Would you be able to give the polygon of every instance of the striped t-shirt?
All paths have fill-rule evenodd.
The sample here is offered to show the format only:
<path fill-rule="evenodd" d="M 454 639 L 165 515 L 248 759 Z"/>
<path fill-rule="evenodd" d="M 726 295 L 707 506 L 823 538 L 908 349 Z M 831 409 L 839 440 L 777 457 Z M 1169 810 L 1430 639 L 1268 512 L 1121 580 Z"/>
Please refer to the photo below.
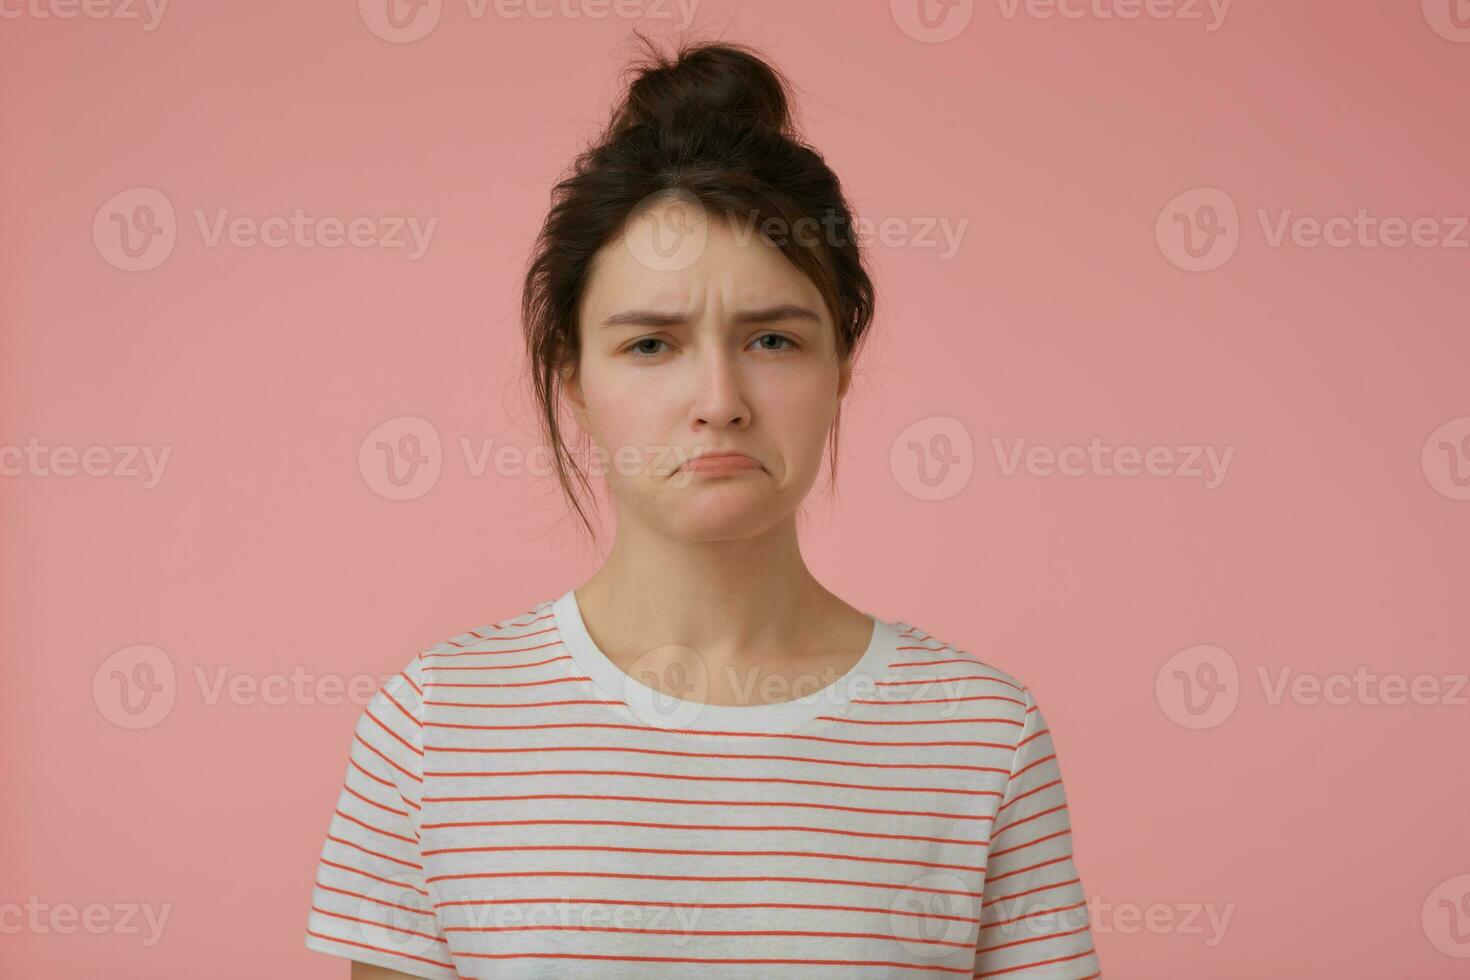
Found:
<path fill-rule="evenodd" d="M 345 779 L 320 857 L 305 942 L 313 949 L 427 978 L 892 978 L 942 975 L 1066 980 L 1099 977 L 1084 893 L 1074 861 L 1067 807 L 1052 738 L 1030 692 L 1014 678 L 912 625 L 875 618 L 871 642 L 859 661 L 837 681 L 806 697 L 764 704 L 714 705 L 672 697 L 635 679 L 596 648 L 570 591 L 502 622 L 472 630 L 423 651 L 377 691 L 357 722 Z"/>

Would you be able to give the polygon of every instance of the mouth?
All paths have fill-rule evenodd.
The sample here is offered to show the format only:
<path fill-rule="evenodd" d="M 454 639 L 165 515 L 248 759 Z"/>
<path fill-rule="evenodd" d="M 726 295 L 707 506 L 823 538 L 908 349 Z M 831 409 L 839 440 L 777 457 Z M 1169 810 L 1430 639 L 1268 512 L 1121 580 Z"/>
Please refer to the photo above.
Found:
<path fill-rule="evenodd" d="M 742 453 L 706 453 L 696 455 L 680 466 L 679 470 L 715 475 L 741 472 L 760 469 L 762 465 L 752 457 Z"/>

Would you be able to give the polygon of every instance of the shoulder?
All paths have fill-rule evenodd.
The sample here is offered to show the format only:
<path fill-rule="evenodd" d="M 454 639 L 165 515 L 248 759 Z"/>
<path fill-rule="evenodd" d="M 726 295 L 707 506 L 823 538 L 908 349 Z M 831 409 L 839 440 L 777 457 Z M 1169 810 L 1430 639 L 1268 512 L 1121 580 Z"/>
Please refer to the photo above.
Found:
<path fill-rule="evenodd" d="M 519 654 L 533 654 L 556 646 L 561 642 L 556 628 L 552 599 L 541 599 L 501 618 L 465 629 L 421 648 L 399 674 L 399 680 L 411 687 L 420 701 L 428 697 L 427 691 L 448 671 L 486 666 L 502 655 L 514 658 Z"/>
<path fill-rule="evenodd" d="M 436 659 L 505 650 L 507 643 L 554 644 L 557 640 L 551 599 L 543 599 L 530 604 L 523 609 L 497 620 L 469 628 L 422 648 L 415 659 L 421 671 L 426 660 L 431 665 Z"/>
<path fill-rule="evenodd" d="M 419 648 L 396 672 L 382 675 L 377 689 L 367 707 L 369 715 L 386 708 L 417 721 L 422 717 L 421 706 L 431 696 L 429 690 L 434 685 L 436 669 L 450 668 L 461 657 L 464 663 L 484 663 L 483 655 L 491 653 L 514 653 L 522 649 L 533 649 L 538 645 L 554 645 L 558 642 L 551 609 L 551 600 L 541 600 L 501 619 L 466 629 Z"/>
<path fill-rule="evenodd" d="M 1034 699 L 1028 687 L 1020 679 L 997 663 L 997 659 L 974 651 L 928 631 L 919 625 L 902 620 L 889 620 L 897 632 L 897 645 L 889 673 L 889 680 L 896 690 L 889 693 L 902 696 L 906 687 L 929 698 L 936 689 L 958 700 L 986 703 L 993 713 L 1012 722 L 1024 725 L 1036 711 Z"/>

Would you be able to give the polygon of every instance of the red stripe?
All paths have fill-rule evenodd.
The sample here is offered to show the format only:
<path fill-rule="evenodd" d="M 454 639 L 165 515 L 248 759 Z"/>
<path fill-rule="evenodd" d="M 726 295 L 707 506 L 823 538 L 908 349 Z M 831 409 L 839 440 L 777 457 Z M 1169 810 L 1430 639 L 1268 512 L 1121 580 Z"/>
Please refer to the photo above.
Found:
<path fill-rule="evenodd" d="M 513 725 L 486 725 L 424 721 L 424 729 L 439 728 L 461 730 L 504 731 L 594 728 L 632 731 L 646 735 L 681 737 L 705 737 L 761 739 L 786 739 L 845 745 L 889 747 L 973 747 L 1003 749 L 1009 752 L 1014 750 L 1013 743 L 991 742 L 967 740 L 883 741 L 839 738 L 791 733 L 760 733 L 733 731 L 708 731 L 672 728 L 668 729 L 651 729 L 646 725 L 635 724 L 567 722 Z"/>
<path fill-rule="evenodd" d="M 493 747 L 459 747 L 435 745 L 424 745 L 425 753 L 512 753 L 517 755 L 539 752 L 633 753 L 687 758 L 741 760 L 780 761 L 876 769 L 939 770 L 974 772 L 1008 773 L 1008 769 L 1003 767 L 934 763 L 892 763 L 753 753 L 730 753 L 685 751 L 626 746 L 538 746 L 527 744 L 518 744 L 513 746 Z M 995 742 L 996 749 L 1006 747 Z"/>
<path fill-rule="evenodd" d="M 1070 828 L 1068 828 L 1010 848 L 988 852 L 991 859 L 1002 856 L 1051 840 L 1072 834 Z"/>
<path fill-rule="evenodd" d="M 504 953 L 500 954 L 461 952 L 460 956 L 491 959 L 547 958 L 581 960 L 668 963 L 805 965 L 818 966 L 884 967 L 966 974 L 971 970 L 945 967 L 935 964 L 920 964 L 875 960 L 808 959 L 778 958 L 717 958 L 603 955 L 563 953 Z"/>
<path fill-rule="evenodd" d="M 430 884 L 441 881 L 456 880 L 532 877 L 577 877 L 608 878 L 663 881 L 760 882 L 777 882 L 830 885 L 956 895 L 977 899 L 981 898 L 980 893 L 962 890 L 925 887 L 910 883 L 896 883 L 793 876 L 760 876 L 668 875 L 558 870 L 538 871 L 474 872 L 428 876 L 425 880 Z"/>
<path fill-rule="evenodd" d="M 989 878 L 987 882 L 988 885 L 1016 875 L 1024 874 L 1036 871 L 1040 869 L 1070 861 L 1073 855 L 1069 852 L 1062 856 L 1015 869 Z"/>
<path fill-rule="evenodd" d="M 314 886 L 323 890 L 350 897 L 385 907 L 404 911 L 432 919 L 435 914 L 431 911 L 427 911 L 409 906 L 384 901 L 374 898 L 369 895 L 331 886 L 317 880 Z M 412 887 L 405 882 L 404 887 Z"/>
<path fill-rule="evenodd" d="M 1058 779 L 1043 784 L 1016 796 L 1008 801 L 1000 807 L 998 814 L 1008 809 L 1013 805 L 1025 799 L 1052 787 L 1060 785 L 1060 780 Z"/>
<path fill-rule="evenodd" d="M 879 720 L 873 719 L 856 719 L 838 716 L 817 716 L 822 719 L 853 724 L 878 725 L 911 725 L 968 723 L 1000 724 L 1021 726 L 1023 722 L 1015 719 L 997 718 L 916 719 L 918 720 L 900 719 Z"/>
<path fill-rule="evenodd" d="M 349 786 L 344 786 L 344 791 L 356 798 L 369 805 L 393 814 L 407 818 L 407 811 L 396 809 L 377 802 L 355 791 Z"/>
<path fill-rule="evenodd" d="M 1004 827 L 994 833 L 992 841 L 996 840 L 1012 829 L 1054 813 L 1065 811 L 1068 807 L 1064 804 L 1040 811 L 1027 817 L 1008 822 Z"/>
<path fill-rule="evenodd" d="M 703 831 L 736 832 L 789 831 L 848 836 L 875 839 L 930 842 L 966 846 L 987 846 L 989 841 L 983 839 L 967 840 L 920 835 L 889 834 L 797 825 L 736 825 L 684 824 L 638 821 L 608 820 L 529 819 L 525 820 L 444 822 L 422 824 L 423 830 L 470 827 L 561 825 L 586 826 L 620 826 Z"/>
<path fill-rule="evenodd" d="M 354 740 L 376 755 L 390 766 L 408 778 L 418 782 L 422 781 L 420 776 L 402 767 L 377 748 L 359 736 L 355 735 Z"/>
<path fill-rule="evenodd" d="M 993 820 L 992 816 L 971 814 L 859 807 L 794 801 L 708 800 L 685 800 L 670 798 L 644 797 L 598 794 L 529 794 L 520 796 L 497 795 L 493 796 L 437 797 L 424 797 L 424 803 L 479 802 L 498 802 L 557 799 L 576 799 L 660 803 L 697 806 L 794 807 L 897 816 L 921 816 L 960 820 Z"/>
<path fill-rule="evenodd" d="M 516 653 L 528 652 L 562 645 L 558 639 L 549 642 L 523 647 L 518 647 L 492 651 L 472 650 L 461 650 L 457 652 L 433 652 L 424 654 L 425 657 L 434 657 L 442 659 L 449 659 L 470 656 L 497 656 Z M 452 645 L 461 646 L 449 641 Z"/>
<path fill-rule="evenodd" d="M 402 859 L 380 852 L 374 851 L 354 842 L 336 836 L 329 833 L 325 839 L 376 857 L 417 870 L 422 871 L 422 865 Z"/>
<path fill-rule="evenodd" d="M 372 721 L 405 747 L 416 754 L 422 755 L 422 751 L 418 748 L 414 746 L 372 713 L 371 708 L 364 709 L 364 716 Z"/>
<path fill-rule="evenodd" d="M 1002 975 L 1022 970 L 1034 969 L 1039 966 L 1051 965 L 1076 960 L 1094 954 L 1090 947 L 1088 950 L 1077 954 L 1049 959 L 1039 960 L 1000 969 L 973 974 L 975 978 L 982 978 Z"/>
<path fill-rule="evenodd" d="M 942 676 L 920 679 L 900 681 L 878 681 L 874 686 L 906 686 L 918 684 L 941 683 L 948 683 L 965 680 L 971 680 L 992 681 L 1014 689 L 1021 693 L 1024 689 L 1015 684 L 1000 678 L 982 675 L 958 675 L 956 676 Z"/>
<path fill-rule="evenodd" d="M 399 702 L 385 687 L 379 691 L 384 698 L 393 704 L 410 722 L 416 726 L 421 726 L 419 719 Z"/>
<path fill-rule="evenodd" d="M 336 815 L 363 828 L 386 837 L 417 845 L 419 843 L 417 839 L 384 830 L 346 813 L 339 808 L 334 811 Z"/>
<path fill-rule="evenodd" d="M 400 928 L 370 919 L 333 912 L 312 904 L 311 911 L 338 919 L 369 924 L 389 931 L 431 939 L 435 942 L 448 945 L 446 940 L 432 933 Z"/>
<path fill-rule="evenodd" d="M 336 937 L 308 930 L 308 934 L 320 939 L 358 948 L 369 950 L 448 969 L 453 970 L 452 964 L 442 962 L 414 955 L 407 954 L 386 948 Z"/>
<path fill-rule="evenodd" d="M 546 931 L 568 931 L 669 936 L 725 936 L 770 937 L 801 936 L 828 938 L 852 938 L 934 945 L 958 948 L 972 948 L 969 941 L 959 942 L 927 938 L 878 933 L 786 930 L 744 930 L 644 929 L 576 924 L 571 925 L 485 926 L 446 926 L 444 932 L 486 933 Z"/>
<path fill-rule="evenodd" d="M 983 700 L 997 700 L 1019 705 L 1025 704 L 1022 700 L 1003 695 L 974 695 L 961 697 L 942 698 L 892 700 L 862 699 L 857 698 L 851 699 L 850 703 L 857 704 L 884 705 L 909 705 L 947 703 Z"/>
<path fill-rule="evenodd" d="M 825 860 L 862 862 L 917 867 L 939 868 L 968 872 L 984 870 L 973 865 L 832 853 L 803 851 L 701 850 L 663 848 L 649 848 L 603 845 L 539 845 L 518 844 L 501 846 L 484 846 L 441 848 L 421 850 L 422 856 L 461 853 L 529 852 L 536 851 L 579 852 L 583 851 L 709 857 L 792 857 Z"/>
<path fill-rule="evenodd" d="M 428 669 L 438 672 L 460 671 L 513 670 L 541 666 L 562 661 L 572 661 L 572 656 L 565 655 L 523 664 L 429 667 Z M 457 684 L 453 685 L 435 682 L 435 687 L 498 687 L 503 686 L 498 684 Z"/>
<path fill-rule="evenodd" d="M 467 906 L 508 904 L 519 905 L 536 903 L 650 906 L 661 908 L 731 909 L 781 909 L 852 912 L 869 914 L 911 916 L 928 920 L 947 920 L 974 924 L 978 921 L 972 916 L 947 915 L 930 910 L 908 911 L 901 908 L 852 906 L 827 904 L 735 902 L 717 903 L 704 903 L 661 901 L 643 901 L 624 898 L 571 898 L 564 896 L 549 896 L 531 897 L 518 896 L 499 899 L 476 899 L 434 903 L 436 909 Z"/>
<path fill-rule="evenodd" d="M 1055 889 L 1080 884 L 1076 877 L 1063 882 L 1044 885 L 1003 896 L 993 896 L 983 904 L 982 911 L 996 903 L 1007 901 L 1024 896 Z"/>
<path fill-rule="evenodd" d="M 415 886 L 410 882 L 375 875 L 361 869 L 322 858 L 319 864 L 384 883 L 407 887 L 428 899 L 429 895 L 427 890 Z"/>
<path fill-rule="evenodd" d="M 1044 908 L 1038 911 L 1016 916 L 1010 919 L 996 919 L 981 926 L 982 930 L 999 926 L 1013 924 L 1023 920 L 1040 916 L 1049 916 L 1083 907 L 1088 903 L 1084 901 L 1071 905 L 1054 908 Z"/>
<path fill-rule="evenodd" d="M 594 769 L 588 770 L 467 771 L 431 771 L 423 773 L 425 777 L 459 778 L 539 777 L 569 775 L 612 776 L 722 783 L 784 784 L 882 792 L 955 794 L 969 798 L 983 796 L 1001 796 L 1000 791 L 948 787 L 900 786 L 885 786 L 767 776 L 751 777 L 661 773 L 635 770 Z"/>

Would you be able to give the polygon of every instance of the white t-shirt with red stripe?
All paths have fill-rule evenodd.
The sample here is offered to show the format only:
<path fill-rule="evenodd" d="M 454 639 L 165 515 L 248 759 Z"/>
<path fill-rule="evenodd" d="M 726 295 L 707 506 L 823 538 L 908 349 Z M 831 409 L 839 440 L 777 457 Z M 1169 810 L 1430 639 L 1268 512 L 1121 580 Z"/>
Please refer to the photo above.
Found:
<path fill-rule="evenodd" d="M 1067 805 L 1051 736 L 1030 692 L 1014 678 L 912 625 L 875 618 L 871 645 L 846 675 L 812 695 L 771 704 L 713 705 L 671 697 L 637 681 L 596 648 L 570 591 L 505 621 L 470 631 L 426 649 L 378 691 L 359 718 L 342 789 L 321 855 L 305 939 L 312 949 L 428 978 L 800 978 L 804 980 L 957 976 L 1076 980 L 1100 976 L 1084 893 L 1074 861 Z"/>

